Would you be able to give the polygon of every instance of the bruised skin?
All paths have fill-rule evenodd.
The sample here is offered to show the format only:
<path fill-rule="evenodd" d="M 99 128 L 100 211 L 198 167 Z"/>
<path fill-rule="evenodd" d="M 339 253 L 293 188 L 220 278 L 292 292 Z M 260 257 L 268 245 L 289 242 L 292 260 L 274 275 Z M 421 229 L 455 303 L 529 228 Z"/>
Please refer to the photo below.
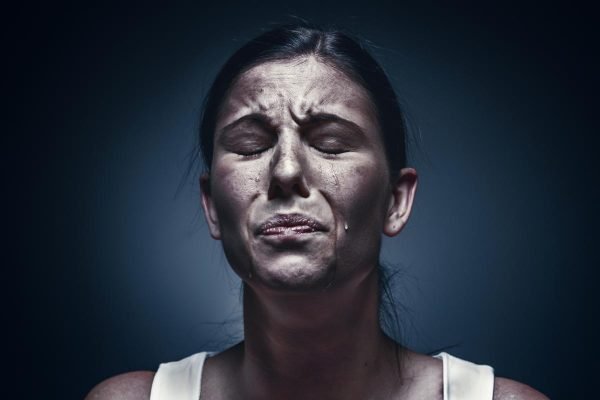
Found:
<path fill-rule="evenodd" d="M 373 106 L 366 91 L 342 73 L 310 56 L 292 61 L 261 64 L 247 71 L 235 82 L 221 109 L 216 125 L 214 155 L 210 183 L 210 194 L 204 200 L 212 236 L 222 240 L 226 256 L 237 273 L 250 285 L 260 284 L 273 289 L 296 290 L 322 289 L 333 284 L 338 285 L 355 278 L 360 282 L 377 265 L 382 227 L 393 202 L 384 150 Z M 259 225 L 277 213 L 302 213 L 315 218 L 325 226 L 325 232 L 310 233 L 310 237 L 284 245 L 276 244 L 255 232 Z M 320 113 L 332 114 L 355 124 L 357 128 L 336 122 L 305 123 L 307 119 Z M 261 123 L 247 117 L 252 114 L 259 114 Z"/>

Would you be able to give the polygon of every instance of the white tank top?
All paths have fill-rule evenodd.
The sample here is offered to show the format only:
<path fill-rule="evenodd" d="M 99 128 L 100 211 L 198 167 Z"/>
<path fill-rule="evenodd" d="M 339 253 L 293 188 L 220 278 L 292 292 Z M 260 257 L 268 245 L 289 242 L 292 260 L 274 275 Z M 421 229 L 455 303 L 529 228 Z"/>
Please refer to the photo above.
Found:
<path fill-rule="evenodd" d="M 475 364 L 458 358 L 443 352 L 433 356 L 443 361 L 443 400 L 493 400 L 494 377 L 493 367 Z M 215 352 L 201 352 L 178 361 L 160 364 L 153 380 L 151 391 L 150 400 L 199 400 L 201 391 L 201 384 L 202 370 L 206 357 L 215 354 Z"/>

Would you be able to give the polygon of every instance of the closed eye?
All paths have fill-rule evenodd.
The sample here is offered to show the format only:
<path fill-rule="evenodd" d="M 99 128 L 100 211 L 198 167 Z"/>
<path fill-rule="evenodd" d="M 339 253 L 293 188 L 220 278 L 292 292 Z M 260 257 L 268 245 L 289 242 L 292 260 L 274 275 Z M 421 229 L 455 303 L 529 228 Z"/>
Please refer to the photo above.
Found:
<path fill-rule="evenodd" d="M 313 146 L 318 152 L 326 154 L 333 155 L 341 154 L 346 152 L 346 150 L 336 149 L 324 148 L 320 148 L 316 146 Z"/>
<path fill-rule="evenodd" d="M 223 138 L 222 138 L 221 142 L 227 151 L 241 156 L 244 158 L 255 158 L 272 147 L 276 138 L 274 136 L 267 133 L 259 132 L 237 132 L 234 134 L 230 134 Z"/>
<path fill-rule="evenodd" d="M 330 154 L 339 154 L 347 152 L 351 150 L 351 146 L 350 146 L 342 140 L 336 137 L 323 137 L 316 140 L 310 145 L 321 153 Z"/>
<path fill-rule="evenodd" d="M 264 147 L 256 150 L 241 152 L 242 151 L 235 152 L 244 158 L 257 158 L 263 153 L 270 149 L 270 147 Z"/>

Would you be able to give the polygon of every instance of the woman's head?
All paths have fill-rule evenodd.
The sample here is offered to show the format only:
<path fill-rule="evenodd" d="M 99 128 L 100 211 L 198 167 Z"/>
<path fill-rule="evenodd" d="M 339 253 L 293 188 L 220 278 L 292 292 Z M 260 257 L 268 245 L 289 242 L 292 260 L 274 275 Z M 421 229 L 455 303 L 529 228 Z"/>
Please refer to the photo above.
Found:
<path fill-rule="evenodd" d="M 404 122 L 393 91 L 380 67 L 357 42 L 343 34 L 302 27 L 284 27 L 264 34 L 235 53 L 222 69 L 209 94 L 201 127 L 203 155 L 210 168 L 202 180 L 204 210 L 212 236 L 223 241 L 224 250 L 231 265 L 248 284 L 286 290 L 310 290 L 360 279 L 377 267 L 381 232 L 393 236 L 401 230 L 410 212 L 416 181 L 414 170 L 405 168 L 404 139 Z"/>

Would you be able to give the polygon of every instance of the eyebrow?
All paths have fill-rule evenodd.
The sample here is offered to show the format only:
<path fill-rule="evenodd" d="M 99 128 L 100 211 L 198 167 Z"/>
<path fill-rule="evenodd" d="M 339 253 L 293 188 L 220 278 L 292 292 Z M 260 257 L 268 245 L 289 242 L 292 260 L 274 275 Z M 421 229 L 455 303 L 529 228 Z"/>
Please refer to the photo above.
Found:
<path fill-rule="evenodd" d="M 308 126 L 319 125 L 327 123 L 336 123 L 346 127 L 364 136 L 365 136 L 365 133 L 361 127 L 357 124 L 351 121 L 341 117 L 335 114 L 318 112 L 320 113 L 309 113 L 306 117 L 301 119 L 296 117 L 292 112 L 292 117 L 297 124 L 301 126 Z"/>
<path fill-rule="evenodd" d="M 239 118 L 228 124 L 221 129 L 222 132 L 226 132 L 245 122 L 254 122 L 265 127 L 272 127 L 272 123 L 269 117 L 263 114 L 259 113 L 250 113 L 252 114 L 247 114 Z"/>
<path fill-rule="evenodd" d="M 300 127 L 305 129 L 315 125 L 319 125 L 329 123 L 336 123 L 344 126 L 366 137 L 364 130 L 358 124 L 334 114 L 328 113 L 318 112 L 316 113 L 309 113 L 305 118 L 298 118 L 292 112 L 292 118 Z M 231 130 L 237 126 L 245 122 L 250 122 L 257 123 L 263 127 L 269 129 L 273 129 L 273 124 L 271 119 L 266 115 L 259 113 L 251 113 L 243 116 L 221 128 L 221 132 L 225 133 Z"/>

